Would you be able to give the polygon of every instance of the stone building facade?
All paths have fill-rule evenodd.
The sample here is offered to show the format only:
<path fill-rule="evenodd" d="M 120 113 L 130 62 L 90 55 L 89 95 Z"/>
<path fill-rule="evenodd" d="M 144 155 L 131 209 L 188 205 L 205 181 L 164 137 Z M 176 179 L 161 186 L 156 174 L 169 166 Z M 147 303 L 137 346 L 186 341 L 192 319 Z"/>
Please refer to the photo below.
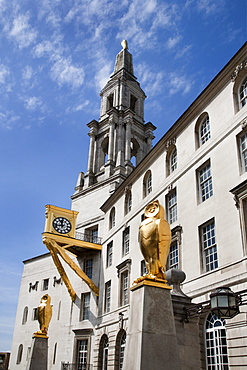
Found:
<path fill-rule="evenodd" d="M 243 305 L 240 314 L 229 320 L 221 320 L 206 310 L 199 316 L 185 320 L 183 307 L 190 307 L 190 298 L 194 303 L 207 305 L 211 291 L 220 286 L 227 286 L 237 293 L 247 289 L 247 104 L 246 44 L 242 47 L 152 149 L 154 124 L 144 122 L 144 106 L 145 94 L 134 76 L 132 58 L 126 45 L 117 56 L 114 72 L 101 93 L 100 120 L 88 123 L 90 142 L 87 172 L 79 174 L 75 192 L 72 196 L 72 209 L 78 212 L 77 229 L 90 242 L 102 245 L 102 251 L 84 247 L 74 260 L 99 288 L 100 293 L 98 297 L 90 291 L 89 287 L 66 264 L 64 267 L 77 295 L 73 303 L 48 253 L 24 262 L 24 269 L 20 291 L 10 363 L 10 369 L 25 369 L 30 350 L 32 333 L 37 330 L 36 309 L 44 290 L 52 297 L 53 315 L 49 330 L 49 369 L 122 369 L 126 339 L 128 335 L 129 312 L 131 301 L 130 287 L 134 280 L 145 273 L 145 265 L 138 245 L 138 229 L 142 219 L 145 206 L 156 198 L 165 208 L 172 232 L 172 240 L 167 269 L 180 269 L 186 273 L 186 279 L 182 284 L 182 294 L 173 287 L 172 295 L 178 341 L 180 345 L 180 357 L 185 358 L 190 351 L 192 355 L 182 362 L 182 369 L 232 369 L 247 368 L 247 318 Z M 199 367 L 191 364 L 192 358 L 198 358 Z"/>

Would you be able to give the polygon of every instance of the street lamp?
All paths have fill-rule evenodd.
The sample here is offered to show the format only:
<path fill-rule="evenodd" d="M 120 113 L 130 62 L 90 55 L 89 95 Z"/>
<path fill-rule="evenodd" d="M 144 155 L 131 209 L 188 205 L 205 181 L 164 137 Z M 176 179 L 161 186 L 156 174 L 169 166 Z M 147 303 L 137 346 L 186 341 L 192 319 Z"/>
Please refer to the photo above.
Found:
<path fill-rule="evenodd" d="M 219 287 L 221 288 L 216 288 L 216 290 L 210 294 L 210 298 L 211 312 L 217 316 L 217 317 L 227 319 L 232 318 L 235 316 L 239 313 L 239 304 L 240 306 L 239 296 L 233 292 L 232 291 L 229 287 Z"/>

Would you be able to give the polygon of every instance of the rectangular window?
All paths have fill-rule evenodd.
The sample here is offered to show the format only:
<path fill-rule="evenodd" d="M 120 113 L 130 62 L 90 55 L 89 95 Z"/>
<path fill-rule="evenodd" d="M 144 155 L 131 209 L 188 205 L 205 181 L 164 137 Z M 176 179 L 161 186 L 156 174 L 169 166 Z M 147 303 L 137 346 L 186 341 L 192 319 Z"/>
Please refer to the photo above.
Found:
<path fill-rule="evenodd" d="M 87 367 L 88 348 L 88 340 L 86 339 L 82 339 L 84 340 L 78 340 L 77 343 L 77 365 L 76 369 L 79 370 L 85 370 Z"/>
<path fill-rule="evenodd" d="M 168 264 L 169 268 L 178 268 L 179 256 L 178 249 L 178 245 L 177 241 L 171 243 L 169 255 L 168 260 Z"/>
<path fill-rule="evenodd" d="M 98 226 L 95 226 L 95 227 L 87 229 L 85 229 L 85 241 L 92 243 L 93 243 L 97 244 L 99 240 L 98 235 Z"/>
<path fill-rule="evenodd" d="M 92 279 L 93 269 L 93 259 L 91 258 L 87 259 L 85 261 L 85 272 L 87 276 L 91 279 Z"/>
<path fill-rule="evenodd" d="M 129 236 L 130 238 L 129 231 L 129 227 L 127 227 L 123 232 L 123 256 L 127 255 L 129 252 Z"/>
<path fill-rule="evenodd" d="M 177 198 L 176 189 L 167 195 L 167 200 L 168 220 L 169 224 L 171 224 L 177 220 Z"/>
<path fill-rule="evenodd" d="M 128 304 L 129 300 L 129 276 L 128 271 L 126 271 L 121 274 L 121 300 L 120 302 L 121 306 Z"/>
<path fill-rule="evenodd" d="M 113 249 L 113 242 L 111 241 L 107 246 L 107 254 L 106 267 L 108 267 L 112 265 Z"/>
<path fill-rule="evenodd" d="M 213 195 L 213 190 L 212 181 L 211 168 L 210 163 L 208 163 L 200 169 L 198 173 L 198 178 L 200 194 L 200 201 L 203 202 L 209 198 Z"/>
<path fill-rule="evenodd" d="M 210 271 L 215 269 L 218 268 L 218 261 L 217 248 L 215 232 L 215 225 L 214 220 L 213 220 L 208 223 L 200 227 L 200 231 L 201 243 L 203 262 L 203 266 L 205 271 Z"/>
<path fill-rule="evenodd" d="M 247 133 L 245 133 L 240 139 L 240 151 L 242 167 L 242 172 L 246 172 L 247 170 Z"/>
<path fill-rule="evenodd" d="M 145 260 L 142 260 L 141 263 L 141 276 L 146 275 L 148 273 Z"/>
<path fill-rule="evenodd" d="M 90 292 L 86 293 L 82 293 L 81 296 L 81 302 L 80 317 L 80 321 L 85 320 L 89 320 L 90 310 Z"/>
<path fill-rule="evenodd" d="M 38 318 L 38 309 L 37 308 L 33 308 L 32 316 L 32 320 L 37 320 Z"/>
<path fill-rule="evenodd" d="M 43 290 L 48 290 L 49 284 L 49 278 L 45 279 L 44 278 L 42 285 L 42 290 L 45 291 Z"/>
<path fill-rule="evenodd" d="M 106 313 L 110 312 L 110 308 L 111 296 L 111 281 L 108 281 L 105 285 L 105 311 Z"/>

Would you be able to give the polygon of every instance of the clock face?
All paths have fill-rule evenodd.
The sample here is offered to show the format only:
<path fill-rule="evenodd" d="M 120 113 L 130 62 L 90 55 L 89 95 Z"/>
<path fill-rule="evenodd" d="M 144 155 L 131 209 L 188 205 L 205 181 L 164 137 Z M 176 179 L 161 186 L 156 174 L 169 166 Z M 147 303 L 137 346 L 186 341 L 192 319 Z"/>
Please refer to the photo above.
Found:
<path fill-rule="evenodd" d="M 72 227 L 70 221 L 63 217 L 58 217 L 53 220 L 53 227 L 58 233 L 65 234 L 70 232 Z"/>

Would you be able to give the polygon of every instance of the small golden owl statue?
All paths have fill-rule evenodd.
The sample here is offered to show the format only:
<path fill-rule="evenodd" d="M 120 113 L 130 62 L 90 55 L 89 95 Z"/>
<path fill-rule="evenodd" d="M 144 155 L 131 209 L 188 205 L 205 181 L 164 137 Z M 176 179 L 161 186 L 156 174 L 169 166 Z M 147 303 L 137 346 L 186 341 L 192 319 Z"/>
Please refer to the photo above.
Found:
<path fill-rule="evenodd" d="M 148 273 L 148 277 L 153 278 L 165 279 L 165 268 L 170 248 L 171 236 L 170 226 L 168 222 L 164 219 L 164 214 L 165 212 L 163 207 L 157 200 L 148 204 L 145 209 L 145 219 L 141 224 L 139 228 L 139 240 L 140 248 L 146 262 Z"/>
<path fill-rule="evenodd" d="M 52 307 L 50 303 L 51 301 L 51 297 L 47 294 L 46 294 L 41 297 L 40 304 L 38 307 L 37 311 L 38 321 L 40 326 L 40 330 L 34 333 L 35 334 L 46 336 L 47 336 L 49 324 L 52 316 Z"/>

